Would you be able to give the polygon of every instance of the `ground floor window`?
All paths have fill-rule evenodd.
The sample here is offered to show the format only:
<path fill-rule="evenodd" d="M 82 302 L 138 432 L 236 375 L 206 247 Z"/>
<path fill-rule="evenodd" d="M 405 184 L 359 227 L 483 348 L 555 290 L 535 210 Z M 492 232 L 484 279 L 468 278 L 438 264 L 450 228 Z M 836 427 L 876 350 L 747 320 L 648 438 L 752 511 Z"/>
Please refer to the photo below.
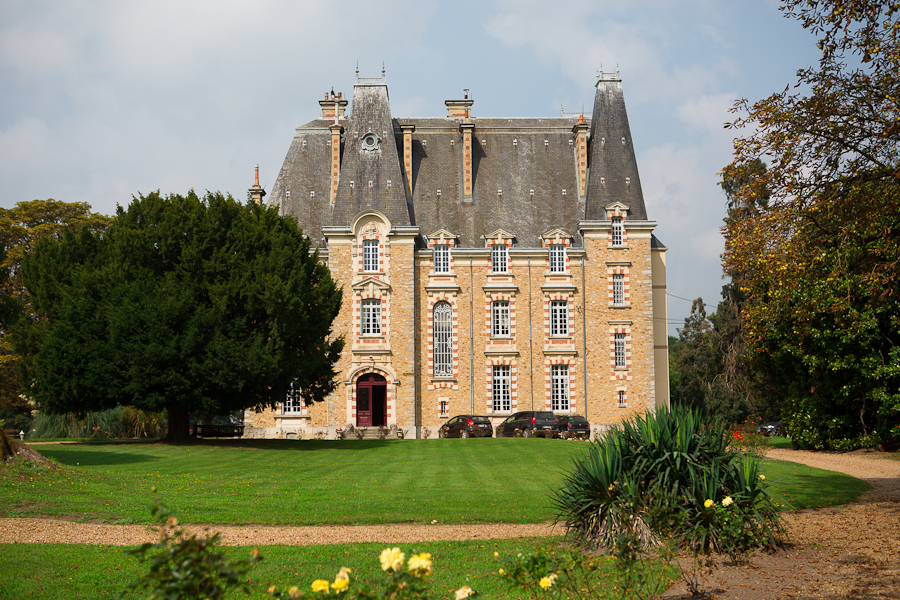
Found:
<path fill-rule="evenodd" d="M 296 381 L 291 383 L 290 387 L 286 394 L 285 400 L 283 404 L 283 414 L 293 414 L 302 413 L 303 405 L 301 390 Z"/>
<path fill-rule="evenodd" d="M 570 411 L 570 399 L 569 394 L 570 388 L 569 369 L 569 365 L 551 365 L 551 411 Z"/>
<path fill-rule="evenodd" d="M 493 411 L 498 412 L 507 412 L 511 410 L 510 365 L 496 365 L 492 367 L 492 391 Z"/>

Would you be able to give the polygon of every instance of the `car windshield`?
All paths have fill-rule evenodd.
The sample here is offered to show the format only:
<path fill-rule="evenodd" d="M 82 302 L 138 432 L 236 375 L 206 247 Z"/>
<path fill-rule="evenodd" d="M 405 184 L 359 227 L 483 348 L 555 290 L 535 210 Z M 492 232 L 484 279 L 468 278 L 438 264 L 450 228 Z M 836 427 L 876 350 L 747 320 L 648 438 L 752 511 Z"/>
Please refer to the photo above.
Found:
<path fill-rule="evenodd" d="M 472 416 L 474 417 L 470 417 L 473 422 L 481 424 L 485 423 L 489 423 L 489 419 L 487 417 L 479 416 Z"/>
<path fill-rule="evenodd" d="M 535 418 L 538 419 L 542 419 L 544 420 L 548 419 L 555 420 L 555 415 L 551 412 L 545 412 L 541 411 L 543 412 L 535 412 Z"/>
<path fill-rule="evenodd" d="M 587 424 L 588 422 L 585 417 L 577 416 L 574 416 L 570 417 L 570 423 L 581 424 Z"/>

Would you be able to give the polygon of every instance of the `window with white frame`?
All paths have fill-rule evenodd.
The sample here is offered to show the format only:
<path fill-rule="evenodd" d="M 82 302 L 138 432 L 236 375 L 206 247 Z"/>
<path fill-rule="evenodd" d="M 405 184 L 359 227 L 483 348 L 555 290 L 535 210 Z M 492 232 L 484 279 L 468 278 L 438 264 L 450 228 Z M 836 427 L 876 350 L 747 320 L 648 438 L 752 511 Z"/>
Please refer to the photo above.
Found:
<path fill-rule="evenodd" d="M 434 245 L 434 273 L 450 273 L 450 245 L 445 244 Z"/>
<path fill-rule="evenodd" d="M 511 367 L 508 365 L 496 365 L 492 367 L 492 404 L 494 412 L 507 412 L 511 410 L 511 398 L 510 373 Z"/>
<path fill-rule="evenodd" d="M 491 249 L 491 260 L 492 272 L 497 273 L 508 273 L 508 248 L 506 244 L 492 244 Z"/>
<path fill-rule="evenodd" d="M 433 377 L 452 377 L 452 309 L 450 304 L 444 300 L 434 305 L 433 314 Z"/>
<path fill-rule="evenodd" d="M 549 256 L 550 264 L 550 272 L 565 272 L 565 245 L 561 244 L 555 244 L 550 246 Z"/>
<path fill-rule="evenodd" d="M 623 221 L 622 217 L 612 217 L 612 246 L 623 246 L 623 232 L 624 228 Z"/>
<path fill-rule="evenodd" d="M 555 300 L 550 302 L 550 335 L 555 337 L 562 336 L 568 336 L 569 332 L 568 327 L 569 322 L 568 307 L 567 301 L 563 300 Z"/>
<path fill-rule="evenodd" d="M 375 272 L 379 271 L 379 241 L 376 239 L 372 240 L 363 240 L 363 270 L 367 272 Z"/>
<path fill-rule="evenodd" d="M 301 390 L 297 382 L 293 381 L 287 393 L 282 408 L 282 414 L 298 414 L 302 412 L 303 406 Z"/>
<path fill-rule="evenodd" d="M 367 299 L 362 301 L 361 308 L 361 335 L 380 335 L 382 331 L 381 325 L 382 307 L 380 299 Z"/>
<path fill-rule="evenodd" d="M 618 390 L 617 394 L 618 404 L 619 407 L 625 407 L 626 405 L 626 394 L 624 390 Z"/>
<path fill-rule="evenodd" d="M 510 305 L 509 301 L 493 301 L 491 304 L 491 333 L 492 337 L 506 337 L 510 336 Z"/>
<path fill-rule="evenodd" d="M 624 305 L 624 274 L 613 274 L 612 278 L 613 296 L 613 305 Z"/>
<path fill-rule="evenodd" d="M 569 365 L 551 365 L 551 411 L 566 411 L 570 410 L 570 401 L 569 394 L 570 388 L 569 369 Z"/>
<path fill-rule="evenodd" d="M 615 368 L 626 368 L 626 357 L 625 346 L 626 342 L 625 337 L 625 333 L 614 333 L 614 346 Z"/>

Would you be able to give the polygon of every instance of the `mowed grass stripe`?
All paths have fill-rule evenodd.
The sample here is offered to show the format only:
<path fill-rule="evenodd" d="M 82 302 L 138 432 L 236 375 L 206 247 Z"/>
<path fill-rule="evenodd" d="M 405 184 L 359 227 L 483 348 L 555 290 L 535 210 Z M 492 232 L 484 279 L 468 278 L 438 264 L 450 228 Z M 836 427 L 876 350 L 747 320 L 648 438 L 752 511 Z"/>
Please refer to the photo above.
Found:
<path fill-rule="evenodd" d="M 17 463 L 0 470 L 0 517 L 44 516 L 111 523 L 147 523 L 154 485 L 161 499 L 177 511 L 183 523 L 290 525 L 363 524 L 406 522 L 476 523 L 491 522 L 529 523 L 553 519 L 552 492 L 559 487 L 573 460 L 587 450 L 587 444 L 539 439 L 474 439 L 466 440 L 355 441 L 251 441 L 186 444 L 74 444 L 38 446 L 42 453 L 64 465 L 58 473 Z M 798 464 L 766 461 L 763 470 L 782 509 L 807 508 L 846 503 L 870 487 L 865 482 L 837 473 L 822 471 Z"/>
<path fill-rule="evenodd" d="M 163 501 L 178 509 L 183 521 L 197 523 L 297 525 L 406 522 L 538 522 L 554 518 L 548 493 L 559 485 L 573 458 L 584 452 L 587 444 L 543 439 L 474 439 L 464 440 L 374 441 L 251 441 L 186 444 L 69 444 L 38 447 L 44 455 L 65 466 L 59 474 L 37 471 L 12 480 L 0 490 L 0 516 L 47 516 L 113 522 L 146 522 L 152 495 L 149 489 L 154 485 Z"/>

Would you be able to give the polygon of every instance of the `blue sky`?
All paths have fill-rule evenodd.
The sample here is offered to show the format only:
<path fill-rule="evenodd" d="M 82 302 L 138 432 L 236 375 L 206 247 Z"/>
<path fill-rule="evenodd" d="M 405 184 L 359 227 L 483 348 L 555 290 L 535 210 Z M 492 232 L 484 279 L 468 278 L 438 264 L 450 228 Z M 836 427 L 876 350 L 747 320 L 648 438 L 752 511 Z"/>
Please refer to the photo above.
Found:
<path fill-rule="evenodd" d="M 736 98 L 760 99 L 793 83 L 796 69 L 816 63 L 815 39 L 795 22 L 784 19 L 775 1 L 532 1 L 405 0 L 387 1 L 176 1 L 44 2 L 5 0 L 0 5 L 0 177 L 3 207 L 38 198 L 89 202 L 95 211 L 110 214 L 138 193 L 219 190 L 244 200 L 258 162 L 262 183 L 271 189 L 297 127 L 319 115 L 318 100 L 331 88 L 351 96 L 357 62 L 362 76 L 379 76 L 384 63 L 394 116 L 444 116 L 444 100 L 461 97 L 463 87 L 471 90 L 474 116 L 538 117 L 591 109 L 596 70 L 620 70 L 649 218 L 658 222 L 657 235 L 668 247 L 668 291 L 677 297 L 699 297 L 714 306 L 720 298 L 723 203 L 717 172 L 730 161 L 733 132 L 722 127 Z M 670 296 L 669 320 L 680 325 L 690 310 L 690 303 Z"/>

